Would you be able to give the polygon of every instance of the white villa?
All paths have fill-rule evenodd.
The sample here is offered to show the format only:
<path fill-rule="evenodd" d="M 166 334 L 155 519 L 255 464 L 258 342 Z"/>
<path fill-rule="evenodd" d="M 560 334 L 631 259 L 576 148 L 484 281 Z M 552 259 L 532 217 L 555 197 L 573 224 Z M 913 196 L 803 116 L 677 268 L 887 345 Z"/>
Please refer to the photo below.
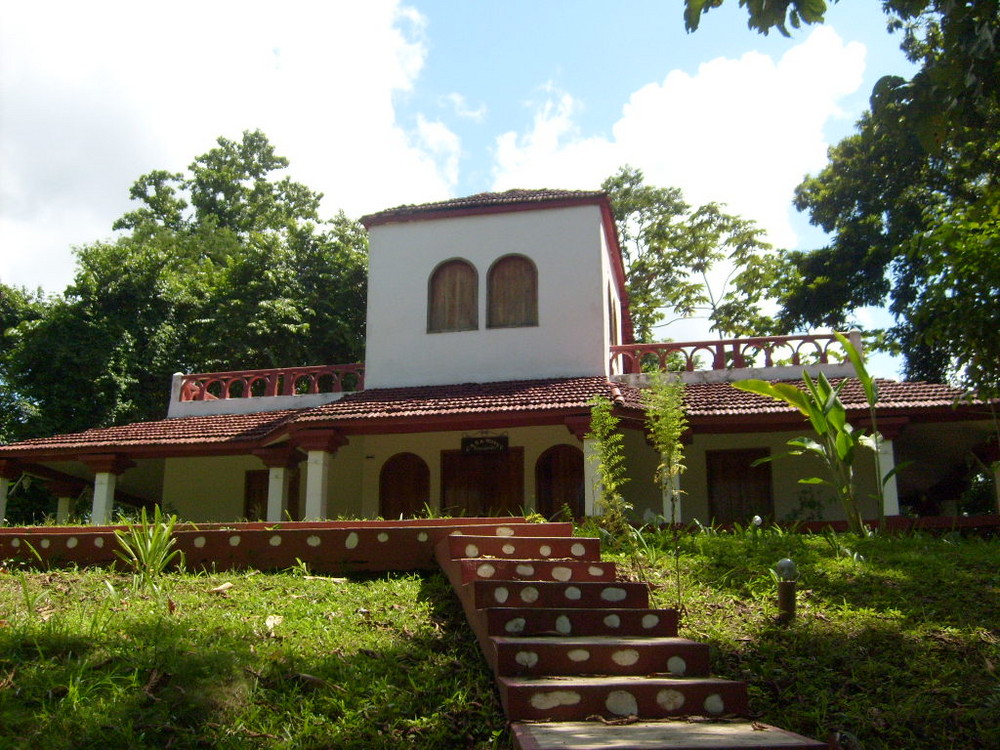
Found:
<path fill-rule="evenodd" d="M 473 515 L 537 512 L 552 517 L 565 505 L 576 517 L 596 512 L 589 400 L 609 398 L 622 422 L 631 480 L 624 489 L 638 516 L 669 513 L 652 478 L 659 458 L 645 438 L 640 366 L 682 357 L 689 424 L 681 519 L 741 523 L 755 514 L 780 520 L 811 511 L 836 520 L 840 508 L 797 480 L 817 472 L 803 458 L 750 466 L 760 457 L 784 452 L 787 439 L 809 432 L 800 413 L 728 385 L 744 377 L 796 380 L 805 366 L 834 378 L 851 377 L 832 336 L 814 335 L 643 345 L 633 343 L 621 255 L 609 200 L 602 192 L 517 190 L 387 210 L 362 219 L 371 234 L 365 363 L 175 376 L 165 419 L 0 445 L 0 522 L 10 484 L 26 473 L 46 482 L 59 501 L 59 521 L 77 511 L 99 526 L 110 521 L 114 503 L 155 504 L 193 522 L 411 516 L 428 511 Z M 982 405 L 959 401 L 959 391 L 940 384 L 882 381 L 877 425 L 886 438 L 882 468 L 912 460 L 886 487 L 885 513 L 945 491 L 970 454 L 990 452 L 990 418 Z M 856 425 L 865 426 L 868 412 L 859 384 L 849 381 L 843 395 Z M 863 463 L 861 480 L 874 491 L 874 468 Z M 867 501 L 866 516 L 879 515 L 874 500 Z"/>

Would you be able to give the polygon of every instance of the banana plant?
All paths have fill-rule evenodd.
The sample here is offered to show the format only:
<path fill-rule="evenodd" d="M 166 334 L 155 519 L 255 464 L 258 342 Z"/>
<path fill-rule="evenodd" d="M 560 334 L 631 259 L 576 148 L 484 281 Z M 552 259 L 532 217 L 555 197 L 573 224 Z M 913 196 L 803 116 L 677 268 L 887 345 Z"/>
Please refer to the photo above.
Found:
<path fill-rule="evenodd" d="M 855 491 L 853 468 L 856 450 L 861 447 L 869 448 L 878 446 L 863 430 L 855 430 L 847 420 L 846 408 L 840 398 L 840 392 L 846 380 L 833 386 L 824 374 L 820 373 L 815 381 L 807 373 L 802 372 L 806 391 L 788 383 L 750 379 L 732 383 L 736 388 L 782 401 L 795 408 L 808 418 L 816 437 L 798 437 L 788 441 L 790 449 L 786 455 L 815 455 L 824 465 L 829 476 L 805 478 L 799 481 L 805 484 L 826 484 L 833 487 L 846 517 L 850 531 L 861 534 L 866 532 Z"/>

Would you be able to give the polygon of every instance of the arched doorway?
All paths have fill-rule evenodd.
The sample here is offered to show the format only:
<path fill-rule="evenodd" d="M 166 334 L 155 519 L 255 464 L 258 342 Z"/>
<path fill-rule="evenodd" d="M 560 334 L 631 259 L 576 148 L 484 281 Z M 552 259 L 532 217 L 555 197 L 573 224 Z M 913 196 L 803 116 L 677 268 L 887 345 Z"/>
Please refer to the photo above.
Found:
<path fill-rule="evenodd" d="M 430 477 L 428 466 L 420 457 L 412 453 L 397 453 L 384 463 L 380 473 L 379 504 L 379 513 L 384 519 L 413 518 L 429 503 Z"/>
<path fill-rule="evenodd" d="M 548 449 L 539 458 L 535 467 L 537 512 L 547 518 L 552 518 L 562 512 L 563 505 L 568 507 L 574 519 L 584 516 L 584 456 L 580 449 L 570 445 L 561 444 Z"/>

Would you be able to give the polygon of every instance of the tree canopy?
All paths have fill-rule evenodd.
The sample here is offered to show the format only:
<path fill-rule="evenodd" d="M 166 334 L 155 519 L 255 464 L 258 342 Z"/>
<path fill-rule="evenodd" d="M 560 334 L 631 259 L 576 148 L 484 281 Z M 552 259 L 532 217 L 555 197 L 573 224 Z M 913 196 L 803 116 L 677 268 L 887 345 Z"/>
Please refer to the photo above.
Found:
<path fill-rule="evenodd" d="M 726 213 L 720 204 L 711 203 L 695 208 L 687 204 L 679 187 L 661 188 L 647 185 L 642 171 L 626 165 L 601 185 L 611 198 L 626 268 L 626 280 L 636 339 L 645 342 L 654 340 L 653 329 L 662 322 L 685 317 L 703 317 L 709 320 L 711 329 L 727 336 L 762 335 L 771 331 L 776 323 L 761 311 L 781 267 L 781 255 L 763 240 L 763 231 L 751 221 Z"/>
<path fill-rule="evenodd" d="M 142 205 L 114 223 L 123 233 L 117 240 L 78 247 L 75 278 L 64 295 L 43 299 L 0 286 L 0 320 L 6 344 L 0 366 L 0 397 L 16 398 L 22 407 L 5 437 L 24 437 L 163 417 L 171 374 L 178 370 L 209 371 L 358 361 L 363 356 L 367 239 L 362 227 L 341 213 L 326 221 L 317 216 L 321 195 L 296 182 L 274 175 L 288 166 L 260 131 L 246 132 L 238 143 L 220 137 L 217 147 L 195 159 L 186 175 L 158 170 L 139 177 L 129 194 Z"/>
<path fill-rule="evenodd" d="M 807 177 L 796 191 L 795 206 L 832 236 L 828 245 L 815 251 L 791 253 L 783 286 L 781 324 L 785 327 L 844 324 L 858 307 L 886 306 L 896 319 L 883 341 L 904 354 L 907 377 L 937 380 L 952 379 L 983 394 L 1000 394 L 1000 205 L 1000 0 L 884 0 L 888 31 L 901 33 L 901 48 L 919 70 L 908 80 L 894 75 L 881 78 L 871 94 L 871 108 L 858 122 L 856 132 L 830 149 L 828 165 L 817 175 Z M 822 22 L 827 4 L 821 0 L 739 1 L 748 10 L 750 26 L 766 34 L 772 27 L 787 35 L 789 26 Z M 686 0 L 685 22 L 690 31 L 697 28 L 702 15 L 722 1 Z"/>

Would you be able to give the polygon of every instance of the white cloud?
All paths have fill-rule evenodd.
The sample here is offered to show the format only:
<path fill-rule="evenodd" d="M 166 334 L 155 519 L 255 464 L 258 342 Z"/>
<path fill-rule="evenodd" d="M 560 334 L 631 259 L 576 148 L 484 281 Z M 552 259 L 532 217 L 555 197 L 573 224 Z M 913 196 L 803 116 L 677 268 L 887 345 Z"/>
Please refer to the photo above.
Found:
<path fill-rule="evenodd" d="M 127 189 L 139 175 L 156 168 L 180 171 L 223 136 L 236 140 L 244 129 L 263 129 L 279 153 L 291 159 L 290 176 L 325 194 L 324 211 L 329 214 L 342 207 L 352 216 L 398 203 L 445 197 L 455 178 L 441 129 L 421 127 L 412 135 L 396 121 L 394 98 L 411 90 L 427 56 L 422 15 L 394 1 L 357 3 L 299 2 L 280 6 L 264 1 L 232 0 L 213 2 L 3 3 L 0 19 L 0 280 L 61 291 L 72 275 L 69 246 L 108 237 L 112 221 L 129 208 Z"/>
<path fill-rule="evenodd" d="M 608 137 L 582 137 L 576 124 L 581 104 L 568 93 L 548 90 L 544 103 L 535 106 L 535 119 L 526 133 L 506 132 L 496 139 L 495 190 L 516 187 L 556 187 L 593 189 L 625 163 L 643 170 L 650 185 L 681 187 L 688 202 L 696 206 L 712 201 L 726 203 L 728 211 L 758 222 L 774 245 L 795 248 L 797 239 L 791 223 L 793 190 L 805 174 L 825 165 L 827 145 L 822 130 L 829 119 L 842 116 L 836 102 L 861 86 L 865 49 L 860 43 L 845 44 L 831 27 L 819 27 L 776 62 L 764 54 L 749 51 L 738 59 L 719 58 L 702 64 L 694 75 L 678 70 L 671 71 L 661 83 L 651 83 L 632 93 Z M 708 321 L 702 317 L 674 322 L 659 334 L 679 341 L 715 338 L 708 330 Z M 718 294 L 729 268 L 715 269 L 710 280 Z"/>
<path fill-rule="evenodd" d="M 569 93 L 550 92 L 526 133 L 507 132 L 496 139 L 495 188 L 549 186 L 594 188 L 624 163 L 643 169 L 650 184 L 681 186 L 689 203 L 725 202 L 731 211 L 758 222 L 776 245 L 795 246 L 796 238 L 790 222 L 792 191 L 806 173 L 823 166 L 827 147 L 822 128 L 829 119 L 841 115 L 836 102 L 861 85 L 865 51 L 860 43 L 845 44 L 831 27 L 820 27 L 777 61 L 752 51 L 735 60 L 721 58 L 702 64 L 694 76 L 675 69 L 660 83 L 650 83 L 632 94 L 608 137 L 581 138 L 574 119 L 579 105 Z"/>
<path fill-rule="evenodd" d="M 461 146 L 459 137 L 440 121 L 429 121 L 423 115 L 418 115 L 417 122 L 417 130 L 422 148 L 436 158 L 439 171 L 451 187 L 458 181 L 459 159 L 461 152 Z"/>
<path fill-rule="evenodd" d="M 461 94 L 454 92 L 442 97 L 443 103 L 450 107 L 457 116 L 463 119 L 467 119 L 480 124 L 484 120 L 487 110 L 486 104 L 481 104 L 476 108 L 471 107 L 465 97 Z"/>

